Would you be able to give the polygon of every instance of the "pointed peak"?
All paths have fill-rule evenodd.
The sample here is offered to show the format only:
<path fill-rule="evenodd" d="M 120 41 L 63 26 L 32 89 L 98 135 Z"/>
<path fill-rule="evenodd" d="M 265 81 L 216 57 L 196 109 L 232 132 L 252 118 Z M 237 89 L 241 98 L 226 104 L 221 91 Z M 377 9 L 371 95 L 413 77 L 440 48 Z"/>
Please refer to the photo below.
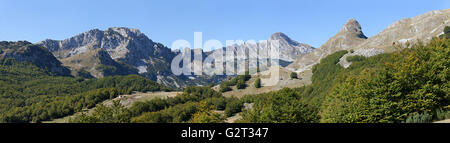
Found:
<path fill-rule="evenodd" d="M 341 31 L 352 32 L 361 32 L 361 26 L 358 21 L 354 19 L 349 19 L 351 20 L 348 20 L 346 24 L 343 27 Z"/>
<path fill-rule="evenodd" d="M 343 27 L 340 32 L 343 33 L 352 33 L 356 34 L 359 38 L 362 38 L 367 39 L 367 38 L 362 31 L 361 25 L 360 24 L 357 20 L 353 19 L 349 19 L 351 20 L 348 20 L 346 24 Z"/>
<path fill-rule="evenodd" d="M 358 21 L 356 19 L 352 18 L 353 19 L 349 19 L 347 22 L 347 24 L 354 23 L 358 23 Z"/>
<path fill-rule="evenodd" d="M 272 40 L 285 40 L 290 39 L 287 35 L 281 32 L 277 32 L 273 34 L 272 34 L 270 38 Z"/>
<path fill-rule="evenodd" d="M 141 33 L 139 29 L 136 29 L 124 27 L 110 27 L 112 28 L 107 28 L 109 29 L 104 32 L 111 33 L 109 32 L 118 33 L 121 35 L 125 37 L 133 37 L 141 35 L 145 35 L 142 33 Z"/>
<path fill-rule="evenodd" d="M 123 32 L 127 32 L 140 33 L 140 30 L 138 29 L 123 27 L 110 27 L 112 28 L 108 28 L 108 32 L 109 31 L 113 30 L 111 31 Z"/>

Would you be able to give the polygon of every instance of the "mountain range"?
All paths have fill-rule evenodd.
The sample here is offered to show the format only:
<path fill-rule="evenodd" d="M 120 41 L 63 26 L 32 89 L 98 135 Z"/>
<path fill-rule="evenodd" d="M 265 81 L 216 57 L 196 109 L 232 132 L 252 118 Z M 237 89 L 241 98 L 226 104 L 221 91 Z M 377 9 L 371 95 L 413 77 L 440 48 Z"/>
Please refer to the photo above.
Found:
<path fill-rule="evenodd" d="M 433 11 L 411 18 L 403 19 L 393 23 L 381 32 L 374 36 L 368 38 L 363 34 L 361 26 L 357 21 L 353 19 L 348 21 L 343 27 L 340 32 L 330 39 L 323 45 L 319 48 L 314 50 L 315 51 L 302 57 L 295 61 L 293 64 L 289 65 L 288 69 L 298 72 L 310 71 L 314 65 L 320 62 L 321 59 L 330 54 L 340 50 L 353 50 L 354 52 L 348 54 L 342 58 L 340 63 L 345 66 L 349 64 L 345 60 L 346 57 L 350 55 L 356 55 L 371 56 L 387 52 L 392 52 L 399 49 L 394 48 L 393 44 L 403 44 L 408 43 L 412 44 L 418 42 L 418 40 L 422 40 L 422 42 L 427 42 L 433 37 L 441 35 L 444 27 L 450 25 L 450 9 Z"/>
<path fill-rule="evenodd" d="M 63 65 L 68 67 L 72 70 L 72 75 L 76 76 L 82 73 L 89 73 L 91 77 L 100 78 L 105 76 L 118 75 L 139 74 L 150 79 L 174 88 L 180 88 L 192 85 L 205 85 L 212 82 L 217 84 L 227 76 L 217 76 L 213 77 L 207 76 L 184 76 L 186 75 L 176 76 L 171 72 L 170 65 L 175 56 L 181 53 L 178 51 L 172 51 L 167 47 L 150 39 L 144 34 L 137 29 L 131 29 L 123 27 L 114 27 L 104 31 L 97 29 L 93 29 L 64 40 L 55 40 L 47 39 L 35 44 L 47 48 Z M 226 48 L 233 50 L 237 60 L 241 59 L 236 54 L 238 50 L 243 50 L 247 48 L 256 48 L 261 52 L 269 53 L 272 47 L 268 43 L 279 40 L 280 46 L 277 50 L 281 52 L 280 60 L 290 63 L 296 60 L 296 58 L 313 51 L 312 47 L 306 44 L 300 43 L 291 39 L 283 33 L 275 33 L 265 43 L 234 45 Z M 203 50 L 194 49 L 192 53 L 202 54 L 203 58 L 214 52 L 203 52 Z M 251 54 L 250 57 L 256 57 L 257 55 Z"/>
<path fill-rule="evenodd" d="M 47 39 L 34 44 L 27 42 L 12 43 L 6 42 L 1 42 L 0 58 L 13 58 L 19 61 L 27 61 L 35 63 L 40 67 L 44 67 L 59 75 L 67 75 L 100 78 L 107 76 L 137 74 L 173 88 L 181 88 L 189 86 L 207 85 L 213 83 L 218 83 L 227 78 L 227 76 L 206 76 L 184 75 L 178 76 L 173 74 L 170 66 L 173 59 L 182 52 L 172 50 L 163 44 L 155 42 L 137 29 L 133 29 L 122 27 L 114 27 L 103 31 L 98 29 L 94 29 L 63 40 L 57 40 Z M 418 16 L 397 21 L 378 34 L 372 37 L 365 36 L 359 22 L 354 19 L 349 20 L 336 35 L 332 37 L 318 49 L 307 44 L 298 42 L 289 38 L 286 34 L 279 32 L 273 34 L 264 42 L 235 44 L 224 48 L 233 52 L 233 59 L 238 60 L 261 59 L 257 55 L 263 53 L 270 55 L 274 49 L 279 52 L 280 65 L 288 70 L 300 73 L 310 71 L 315 64 L 319 63 L 321 59 L 335 52 L 342 50 L 353 50 L 341 59 L 340 64 L 345 67 L 350 65 L 344 58 L 351 55 L 373 56 L 382 53 L 395 51 L 392 44 L 416 43 L 419 39 L 426 41 L 435 36 L 442 34 L 444 27 L 450 25 L 450 9 L 434 11 Z M 192 54 L 200 54 L 204 57 L 213 56 L 216 60 L 220 58 L 213 54 L 216 51 L 205 52 L 200 49 L 194 49 Z M 246 68 L 255 69 L 257 64 L 250 64 Z M 279 42 L 279 47 L 273 47 L 274 40 Z M 237 55 L 238 52 L 246 53 L 245 56 Z M 248 52 L 249 50 L 258 52 Z"/>

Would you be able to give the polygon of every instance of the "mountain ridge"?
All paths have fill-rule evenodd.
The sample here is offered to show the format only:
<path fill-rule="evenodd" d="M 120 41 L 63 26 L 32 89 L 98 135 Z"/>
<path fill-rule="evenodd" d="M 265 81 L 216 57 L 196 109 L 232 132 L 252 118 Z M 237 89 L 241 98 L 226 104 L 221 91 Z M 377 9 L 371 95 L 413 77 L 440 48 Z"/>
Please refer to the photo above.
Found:
<path fill-rule="evenodd" d="M 46 69 L 50 72 L 62 76 L 70 76 L 70 70 L 62 65 L 62 63 L 53 56 L 47 49 L 31 43 L 27 41 L 10 42 L 2 41 L 0 44 L 0 59 L 4 60 L 7 59 L 13 59 L 19 62 L 29 62 L 35 65 L 40 68 Z"/>
<path fill-rule="evenodd" d="M 396 50 L 392 45 L 395 44 L 404 44 L 407 42 L 413 44 L 419 40 L 424 40 L 421 42 L 426 42 L 432 38 L 441 35 L 445 26 L 450 25 L 450 9 L 443 10 L 437 10 L 425 13 L 411 18 L 407 18 L 394 22 L 385 29 L 376 35 L 368 38 L 360 34 L 363 34 L 359 24 L 355 19 L 351 19 L 346 23 L 338 34 L 331 38 L 323 45 L 312 53 L 305 55 L 287 67 L 292 71 L 301 72 L 311 70 L 313 66 L 319 62 L 323 57 L 339 50 L 352 50 L 355 52 L 348 54 L 341 59 L 341 64 L 348 66 L 348 63 L 346 63 L 345 58 L 350 55 L 354 55 L 371 56 L 387 52 L 392 52 Z M 348 34 L 346 35 L 352 35 L 350 40 L 342 39 L 343 41 L 336 43 L 336 40 L 343 32 Z M 346 26 L 351 24 L 350 28 Z M 342 43 L 349 43 L 347 44 L 340 44 Z"/>

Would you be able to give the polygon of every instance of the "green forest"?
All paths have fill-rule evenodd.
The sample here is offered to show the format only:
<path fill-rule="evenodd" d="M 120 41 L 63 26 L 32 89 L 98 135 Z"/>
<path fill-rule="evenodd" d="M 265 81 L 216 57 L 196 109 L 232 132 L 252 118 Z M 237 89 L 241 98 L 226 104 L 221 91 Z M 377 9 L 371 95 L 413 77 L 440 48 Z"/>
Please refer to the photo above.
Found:
<path fill-rule="evenodd" d="M 98 103 L 115 97 L 122 94 L 128 94 L 134 91 L 148 92 L 151 91 L 171 90 L 154 82 L 141 77 L 137 75 L 119 76 L 112 76 L 99 79 L 88 79 L 80 77 L 60 76 L 55 76 L 51 73 L 32 64 L 27 62 L 18 62 L 13 59 L 0 60 L 0 122 L 40 122 L 70 115 L 83 109 L 94 107 Z"/>

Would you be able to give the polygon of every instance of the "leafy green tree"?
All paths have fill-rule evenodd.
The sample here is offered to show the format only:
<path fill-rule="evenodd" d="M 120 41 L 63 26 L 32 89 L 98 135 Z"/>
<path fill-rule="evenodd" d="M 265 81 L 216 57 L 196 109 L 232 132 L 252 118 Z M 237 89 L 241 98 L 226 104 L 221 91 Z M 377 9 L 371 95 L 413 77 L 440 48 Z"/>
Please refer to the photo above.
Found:
<path fill-rule="evenodd" d="M 205 102 L 201 102 L 200 105 L 198 112 L 193 115 L 192 120 L 193 123 L 223 123 L 226 118 L 222 115 L 213 111 L 212 110 L 217 107 L 211 106 L 210 106 Z"/>
<path fill-rule="evenodd" d="M 224 97 L 215 97 L 211 98 L 208 98 L 203 101 L 208 105 L 206 106 L 211 106 L 215 108 L 217 110 L 224 110 L 226 107 L 226 98 Z"/>
<path fill-rule="evenodd" d="M 245 80 L 241 79 L 239 80 L 238 81 L 236 85 L 236 88 L 239 89 L 244 89 L 248 86 L 245 84 Z"/>
<path fill-rule="evenodd" d="M 233 90 L 225 83 L 221 83 L 219 87 L 219 91 L 222 93 L 224 93 Z"/>
<path fill-rule="evenodd" d="M 239 122 L 262 123 L 317 123 L 319 120 L 318 111 L 317 107 L 311 105 L 301 100 L 299 95 L 294 90 L 287 88 L 282 89 L 282 90 L 265 94 L 258 95 L 258 97 L 253 100 L 254 104 L 253 109 L 247 110 L 242 113 L 243 120 Z"/>
<path fill-rule="evenodd" d="M 86 123 L 126 123 L 130 122 L 131 116 L 131 115 L 130 111 L 126 108 L 118 101 L 113 101 L 113 103 L 110 108 L 106 106 L 101 104 L 95 108 L 92 114 L 93 115 L 82 114 L 81 116 L 74 119 L 69 122 Z"/>
<path fill-rule="evenodd" d="M 230 117 L 237 113 L 241 112 L 241 111 L 243 107 L 243 103 L 239 100 L 235 98 L 231 98 L 227 103 L 225 111 L 226 116 L 229 117 Z"/>

